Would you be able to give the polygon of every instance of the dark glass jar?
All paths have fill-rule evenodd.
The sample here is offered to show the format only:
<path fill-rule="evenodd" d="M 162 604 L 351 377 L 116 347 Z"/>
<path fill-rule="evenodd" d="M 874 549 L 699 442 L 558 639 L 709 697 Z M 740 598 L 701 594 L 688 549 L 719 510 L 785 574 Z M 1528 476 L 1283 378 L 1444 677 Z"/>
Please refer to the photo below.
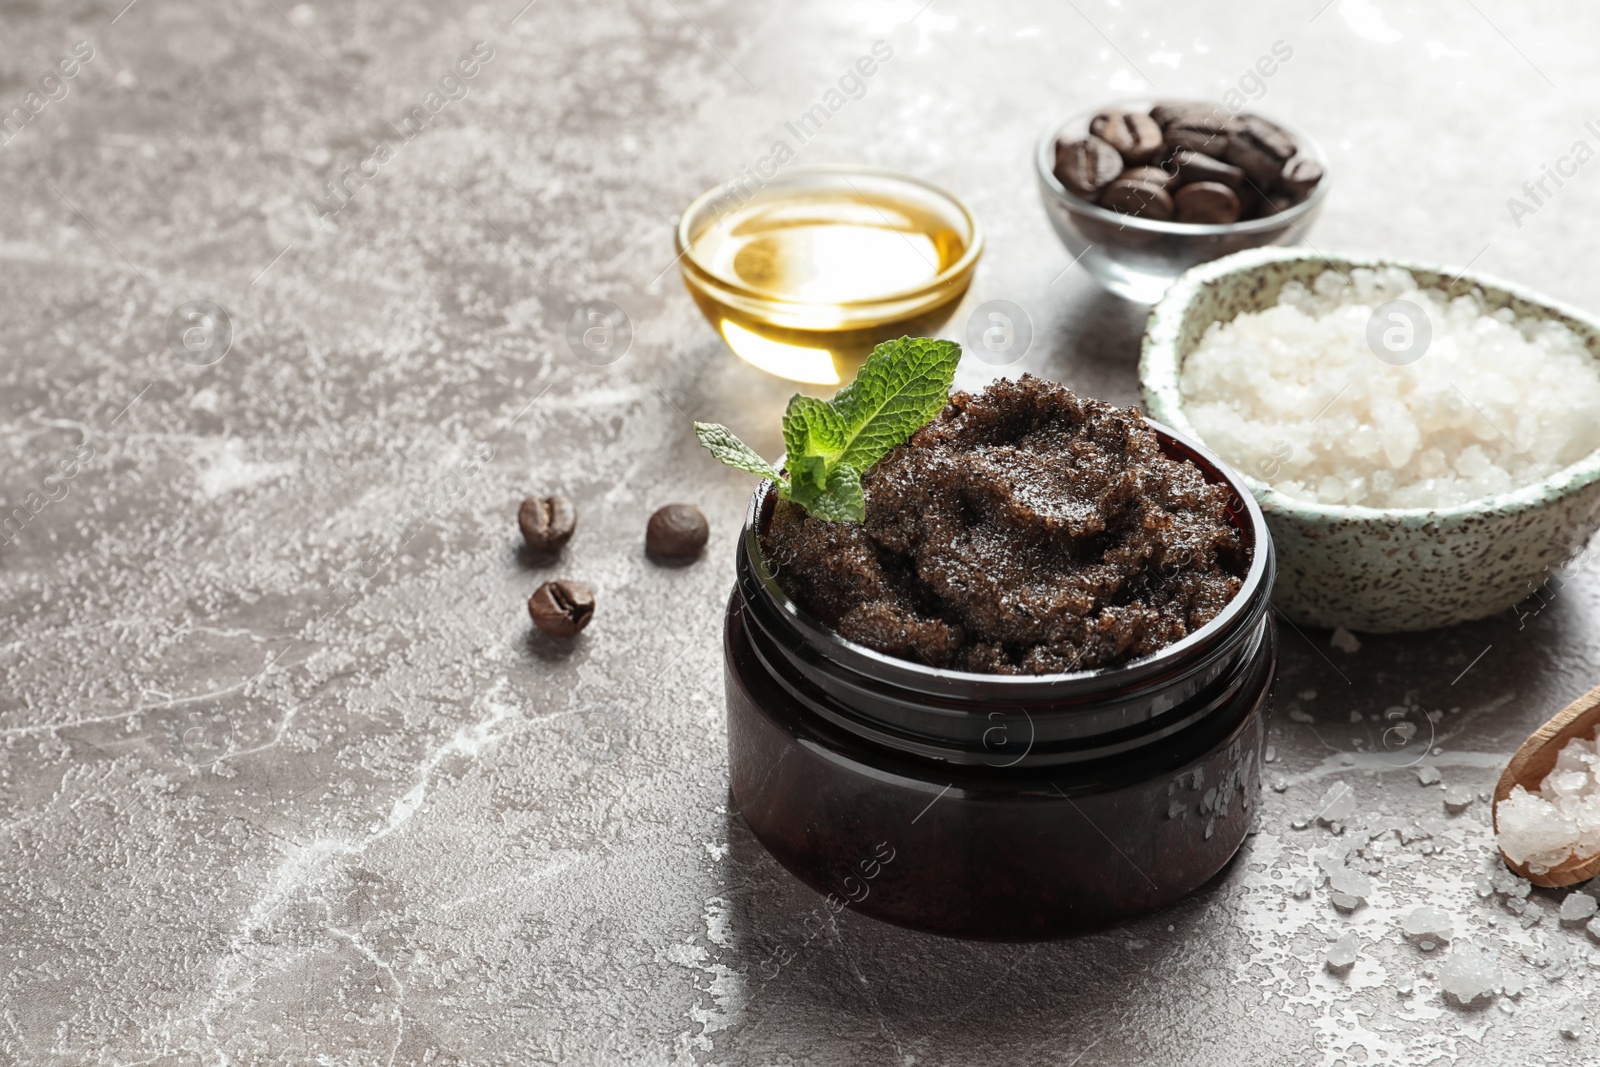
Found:
<path fill-rule="evenodd" d="M 769 482 L 755 494 L 737 550 L 737 579 L 724 626 L 731 796 L 756 837 L 792 873 L 840 906 L 913 928 L 966 938 L 1045 939 L 1099 927 L 1167 905 L 1204 883 L 1226 864 L 1245 838 L 1259 787 L 1265 716 L 1276 662 L 1276 632 L 1268 606 L 1275 569 L 1272 543 L 1257 503 L 1224 464 L 1196 445 L 1153 423 L 1167 455 L 1193 461 L 1210 481 L 1230 487 L 1229 512 L 1247 547 L 1242 589 L 1218 617 L 1185 639 L 1145 659 L 1119 667 L 1052 676 L 1000 676 L 941 670 L 890 657 L 844 640 L 787 600 L 763 561 L 758 535 L 776 500 Z"/>

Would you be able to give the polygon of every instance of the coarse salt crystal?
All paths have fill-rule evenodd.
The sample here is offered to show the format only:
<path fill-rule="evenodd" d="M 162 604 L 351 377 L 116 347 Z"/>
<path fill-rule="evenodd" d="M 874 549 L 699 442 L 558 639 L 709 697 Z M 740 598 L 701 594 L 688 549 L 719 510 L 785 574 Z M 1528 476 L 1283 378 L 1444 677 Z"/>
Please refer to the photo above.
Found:
<path fill-rule="evenodd" d="M 1334 783 L 1323 795 L 1318 805 L 1317 820 L 1325 824 L 1344 821 L 1357 811 L 1357 803 L 1354 790 L 1342 780 Z"/>
<path fill-rule="evenodd" d="M 1480 952 L 1459 946 L 1439 965 L 1438 980 L 1445 998 L 1464 1008 L 1492 996 L 1499 981 L 1498 970 L 1493 961 Z"/>
<path fill-rule="evenodd" d="M 1593 917 L 1600 908 L 1600 903 L 1595 897 L 1583 892 L 1572 892 L 1563 901 L 1559 911 L 1559 919 L 1565 923 L 1582 923 Z"/>
<path fill-rule="evenodd" d="M 1323 273 L 1310 287 L 1293 281 L 1284 286 L 1276 306 L 1211 325 L 1181 366 L 1180 385 L 1185 413 L 1202 438 L 1226 461 L 1293 498 L 1376 507 L 1431 507 L 1465 502 L 1533 483 L 1600 448 L 1600 369 L 1576 333 L 1559 322 L 1489 311 L 1478 293 L 1451 298 L 1438 289 L 1422 289 L 1407 271 L 1391 268 Z M 1380 306 L 1391 300 L 1407 300 L 1426 319 L 1432 342 L 1413 359 L 1398 366 L 1377 357 L 1368 332 Z"/>
<path fill-rule="evenodd" d="M 1355 931 L 1349 931 L 1328 948 L 1325 957 L 1325 967 L 1335 973 L 1348 970 L 1357 959 L 1359 948 L 1359 940 Z"/>
<path fill-rule="evenodd" d="M 1407 938 L 1416 941 L 1449 941 L 1453 933 L 1453 921 L 1449 913 L 1437 907 L 1424 905 L 1413 909 L 1401 921 L 1401 928 Z"/>
<path fill-rule="evenodd" d="M 1557 756 L 1556 768 L 1541 782 L 1538 792 L 1533 794 L 1520 785 L 1514 786 L 1509 796 L 1496 805 L 1497 842 L 1507 857 L 1537 874 L 1546 872 L 1573 857 L 1584 859 L 1600 853 L 1600 784 L 1587 761 L 1595 759 L 1596 742 L 1578 737 L 1566 743 Z"/>
<path fill-rule="evenodd" d="M 1330 637 L 1330 646 L 1338 650 L 1352 654 L 1358 652 L 1361 647 L 1361 642 L 1357 637 L 1344 627 L 1340 626 L 1333 631 Z"/>

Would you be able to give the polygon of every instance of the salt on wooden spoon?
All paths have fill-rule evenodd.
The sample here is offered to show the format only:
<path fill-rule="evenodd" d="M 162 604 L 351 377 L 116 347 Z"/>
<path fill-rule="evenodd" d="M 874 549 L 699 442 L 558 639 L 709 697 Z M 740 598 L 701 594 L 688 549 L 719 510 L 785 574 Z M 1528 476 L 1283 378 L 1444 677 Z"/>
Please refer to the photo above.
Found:
<path fill-rule="evenodd" d="M 1554 769 L 1559 752 L 1568 742 L 1576 738 L 1591 739 L 1600 723 L 1600 687 L 1596 687 L 1576 700 L 1532 734 L 1513 755 L 1499 779 L 1494 795 L 1495 829 L 1498 835 L 1498 807 L 1519 783 L 1529 793 L 1537 793 L 1544 779 Z M 1572 885 L 1600 875 L 1600 853 L 1584 858 L 1571 857 L 1544 873 L 1533 873 L 1524 866 L 1514 862 L 1502 852 L 1502 858 L 1513 872 L 1539 886 L 1558 887 Z"/>

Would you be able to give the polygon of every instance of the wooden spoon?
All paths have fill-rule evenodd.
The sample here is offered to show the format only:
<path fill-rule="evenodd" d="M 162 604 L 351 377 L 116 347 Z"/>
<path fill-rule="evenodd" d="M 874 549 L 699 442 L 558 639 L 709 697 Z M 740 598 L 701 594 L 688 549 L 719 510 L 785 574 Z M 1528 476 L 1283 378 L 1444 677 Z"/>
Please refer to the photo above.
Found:
<path fill-rule="evenodd" d="M 1600 687 L 1596 687 L 1576 700 L 1532 734 L 1513 755 L 1499 779 L 1494 796 L 1494 808 L 1509 797 L 1514 786 L 1521 784 L 1529 793 L 1537 793 L 1542 781 L 1554 768 L 1560 749 L 1573 738 L 1592 739 L 1600 722 Z M 1558 887 L 1572 885 L 1600 875 L 1600 854 L 1581 859 L 1572 857 L 1543 874 L 1532 873 L 1524 866 L 1514 862 L 1502 852 L 1502 858 L 1513 872 L 1539 886 Z M 1497 813 L 1494 827 L 1498 834 Z"/>

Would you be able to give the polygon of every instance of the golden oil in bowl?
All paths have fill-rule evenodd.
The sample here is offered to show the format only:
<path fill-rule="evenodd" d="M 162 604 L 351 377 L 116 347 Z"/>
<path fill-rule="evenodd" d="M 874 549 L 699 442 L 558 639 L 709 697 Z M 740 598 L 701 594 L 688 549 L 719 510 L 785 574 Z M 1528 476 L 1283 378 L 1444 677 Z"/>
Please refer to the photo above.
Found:
<path fill-rule="evenodd" d="M 792 380 L 828 386 L 849 380 L 874 344 L 905 334 L 931 334 L 946 321 L 969 286 L 983 245 L 977 223 L 961 201 L 934 185 L 892 172 L 852 168 L 816 168 L 783 174 L 760 187 L 723 185 L 699 197 L 680 218 L 677 236 L 681 267 L 688 291 L 734 353 L 765 371 Z"/>

